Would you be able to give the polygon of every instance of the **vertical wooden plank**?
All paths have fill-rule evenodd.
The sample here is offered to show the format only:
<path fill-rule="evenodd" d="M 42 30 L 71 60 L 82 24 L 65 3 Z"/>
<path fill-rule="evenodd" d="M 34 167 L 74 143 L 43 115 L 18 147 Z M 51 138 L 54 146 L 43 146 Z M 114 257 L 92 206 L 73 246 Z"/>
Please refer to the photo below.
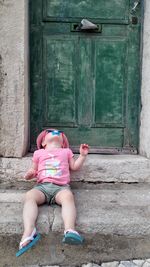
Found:
<path fill-rule="evenodd" d="M 127 78 L 128 76 L 127 85 L 127 93 L 126 108 L 127 112 L 126 117 L 126 126 L 124 134 L 124 146 L 137 147 L 138 147 L 139 133 L 139 127 L 140 121 L 139 123 L 140 105 L 140 53 L 140 26 L 139 24 L 137 25 L 130 25 L 128 28 L 128 55 Z"/>
<path fill-rule="evenodd" d="M 30 22 L 30 26 L 34 25 L 39 26 L 37 25 L 41 25 L 42 19 L 42 2 L 44 1 L 39 0 L 33 1 L 35 0 L 29 0 L 29 6 Z"/>
<path fill-rule="evenodd" d="M 90 126 L 92 121 L 92 109 L 93 91 L 92 80 L 91 61 L 91 56 L 92 58 L 91 50 L 92 46 L 91 45 L 91 38 L 85 38 L 81 37 L 83 38 L 79 38 L 79 52 L 80 56 L 79 69 L 80 70 L 79 77 L 79 83 L 78 112 L 78 122 L 80 126 Z"/>
<path fill-rule="evenodd" d="M 41 0 L 37 0 L 36 2 L 32 0 L 29 0 L 29 4 L 30 26 L 30 36 L 29 40 L 30 50 L 30 145 L 35 144 L 35 140 L 38 133 L 42 126 L 42 116 L 43 108 L 41 98 L 42 100 L 42 63 L 43 65 L 42 56 L 42 27 L 41 23 L 42 19 L 42 2 Z"/>

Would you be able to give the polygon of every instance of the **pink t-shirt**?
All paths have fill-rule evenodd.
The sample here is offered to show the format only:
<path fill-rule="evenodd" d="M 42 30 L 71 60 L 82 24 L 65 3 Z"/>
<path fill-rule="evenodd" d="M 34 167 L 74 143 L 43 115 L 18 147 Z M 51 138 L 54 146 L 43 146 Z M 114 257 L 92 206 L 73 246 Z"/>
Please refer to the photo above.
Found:
<path fill-rule="evenodd" d="M 68 148 L 57 148 L 50 151 L 46 149 L 40 149 L 34 152 L 33 157 L 33 159 L 32 159 L 34 163 L 38 164 L 37 181 L 37 183 L 51 182 L 52 183 L 60 185 L 68 184 L 70 181 L 69 161 L 74 155 L 73 155 L 72 151 Z"/>

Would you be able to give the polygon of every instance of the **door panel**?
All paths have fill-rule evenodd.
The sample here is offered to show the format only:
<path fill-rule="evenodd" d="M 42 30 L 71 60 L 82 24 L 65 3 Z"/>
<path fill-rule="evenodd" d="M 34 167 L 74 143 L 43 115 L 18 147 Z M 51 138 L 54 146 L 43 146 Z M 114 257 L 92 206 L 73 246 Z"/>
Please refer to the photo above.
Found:
<path fill-rule="evenodd" d="M 72 148 L 76 151 L 79 144 L 87 142 L 91 147 L 91 152 L 119 151 L 136 152 L 138 147 L 138 139 L 139 109 L 140 104 L 139 97 L 140 42 L 140 7 L 135 14 L 138 19 L 136 24 L 132 24 L 132 19 L 131 8 L 134 2 L 129 0 L 113 1 L 95 0 L 91 7 L 91 1 L 70 1 L 67 6 L 68 1 L 40 0 L 36 3 L 30 0 L 30 27 L 31 83 L 31 150 L 35 149 L 35 143 L 36 137 L 42 129 L 53 127 L 64 130 L 68 137 Z M 80 23 L 79 17 L 85 16 L 87 19 L 91 19 L 101 26 L 102 32 L 80 32 L 72 31 L 74 22 Z M 85 8 L 82 7 L 86 4 Z"/>
<path fill-rule="evenodd" d="M 75 57 L 76 53 L 76 42 L 75 38 L 70 39 L 65 37 L 44 37 L 44 58 L 43 63 L 44 69 L 43 67 L 44 87 L 44 100 L 46 101 L 45 106 L 45 114 L 43 124 L 45 125 L 54 124 L 57 122 L 57 126 L 64 126 L 68 125 L 72 126 L 76 124 L 76 107 L 77 103 L 76 98 L 76 82 L 74 78 L 76 65 L 76 61 Z"/>
<path fill-rule="evenodd" d="M 115 127 L 115 126 L 124 127 L 124 119 L 125 103 L 126 71 L 127 67 L 126 60 L 127 43 L 126 39 L 117 38 L 115 39 L 109 39 L 96 40 L 95 45 L 95 92 L 95 122 L 97 126 L 103 124 Z"/>
<path fill-rule="evenodd" d="M 69 142 L 74 151 L 78 151 L 79 144 L 82 143 L 88 142 L 90 146 L 90 151 L 91 153 L 96 152 L 107 152 L 108 148 L 110 152 L 114 151 L 109 149 L 110 148 L 119 148 L 123 146 L 123 138 L 124 133 L 122 128 L 113 129 L 111 128 L 90 128 L 86 127 L 74 128 L 70 128 L 70 129 L 63 127 L 64 132 L 68 134 L 67 135 Z M 102 144 L 101 149 L 96 145 L 98 144 Z M 118 152 L 116 151 L 120 149 L 116 149 L 115 152 Z M 90 142 L 87 141 L 90 140 Z"/>
<path fill-rule="evenodd" d="M 129 0 L 118 0 L 120 1 L 112 0 L 95 0 L 91 1 L 87 0 L 70 0 L 68 5 L 68 0 L 45 0 L 43 3 L 43 18 L 45 21 L 48 20 L 55 21 L 53 20 L 66 21 L 71 21 L 76 18 L 76 19 L 83 18 L 97 19 L 114 20 L 119 20 L 122 22 L 127 23 L 128 19 Z"/>

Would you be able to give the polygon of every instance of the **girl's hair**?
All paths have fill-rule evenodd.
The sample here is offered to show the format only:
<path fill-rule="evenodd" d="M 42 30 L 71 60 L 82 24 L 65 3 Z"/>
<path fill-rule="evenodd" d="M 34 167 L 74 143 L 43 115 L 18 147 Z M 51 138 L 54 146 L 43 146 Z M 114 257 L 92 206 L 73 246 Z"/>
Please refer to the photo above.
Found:
<path fill-rule="evenodd" d="M 38 150 L 39 149 L 43 148 L 42 145 L 42 143 L 45 137 L 48 133 L 48 130 L 57 130 L 55 129 L 45 129 L 47 130 L 43 130 L 38 136 L 36 142 Z M 69 148 L 69 143 L 67 138 L 65 134 L 62 132 L 63 143 L 62 148 Z"/>

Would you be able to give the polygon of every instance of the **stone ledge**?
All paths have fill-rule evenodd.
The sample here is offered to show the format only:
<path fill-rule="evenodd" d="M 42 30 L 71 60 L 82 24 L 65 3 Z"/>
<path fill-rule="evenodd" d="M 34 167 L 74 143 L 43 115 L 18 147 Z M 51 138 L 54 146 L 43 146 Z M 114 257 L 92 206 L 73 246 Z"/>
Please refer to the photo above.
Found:
<path fill-rule="evenodd" d="M 137 155 L 93 155 L 89 154 L 88 157 L 81 170 L 71 173 L 71 180 L 74 181 L 90 182 L 94 183 L 101 182 L 116 182 L 121 183 L 150 182 L 150 160 L 144 157 Z M 10 182 L 17 181 L 21 182 L 24 181 L 23 177 L 25 172 L 30 167 L 31 163 L 31 153 L 27 157 L 19 158 L 1 158 L 0 161 L 1 172 L 0 177 L 0 183 L 6 182 Z"/>
<path fill-rule="evenodd" d="M 78 266 L 79 267 L 149 267 L 150 265 L 150 259 L 138 259 L 140 260 L 122 261 L 119 262 L 117 261 L 110 262 L 104 263 L 99 264 L 101 265 L 93 263 L 89 263 Z M 51 266 L 53 265 L 45 266 L 37 265 L 31 266 L 31 265 L 29 266 L 26 265 L 22 266 L 18 266 L 21 267 L 62 267 L 57 265 L 53 266 L 55 265 Z M 67 266 L 62 266 L 65 267 L 74 267 L 69 265 Z"/>
<path fill-rule="evenodd" d="M 4 190 L 0 190 L 0 214 L 4 215 L 0 217 L 0 258 L 3 259 L 3 266 L 22 266 L 23 262 L 29 265 L 49 265 L 74 266 L 88 262 L 93 262 L 97 263 L 107 261 L 115 261 L 142 258 L 148 258 L 150 243 L 150 210 L 149 206 L 150 200 L 150 185 L 141 184 L 139 185 L 120 185 L 117 189 L 114 184 L 111 188 L 106 189 L 74 190 L 75 198 L 77 209 L 77 229 L 84 235 L 86 240 L 84 245 L 79 247 L 64 245 L 61 243 L 63 232 L 63 223 L 62 223 L 60 207 L 49 207 L 45 205 L 40 208 L 39 216 L 37 222 L 37 228 L 42 234 L 42 239 L 36 247 L 17 260 L 15 255 L 22 231 L 22 198 L 25 191 L 19 192 L 20 191 Z M 6 258 L 2 257 L 5 252 L 8 257 Z"/>
<path fill-rule="evenodd" d="M 73 190 L 77 207 L 78 216 L 77 225 L 78 230 L 85 234 L 95 234 L 99 233 L 105 235 L 120 235 L 133 237 L 150 235 L 150 209 L 149 205 L 150 201 L 150 185 L 140 185 L 142 186 L 135 185 L 130 188 L 130 185 L 126 186 L 120 185 L 120 188 L 116 189 L 114 185 L 111 189 L 97 189 Z M 0 218 L 0 234 L 22 234 L 22 200 L 25 193 L 24 191 L 21 192 L 9 190 L 0 190 L 0 214 L 4 214 Z M 51 231 L 63 233 L 63 225 L 61 217 L 61 211 L 60 207 L 55 205 L 51 207 L 44 205 L 40 209 L 39 217 L 37 223 L 39 230 L 46 234 Z"/>

